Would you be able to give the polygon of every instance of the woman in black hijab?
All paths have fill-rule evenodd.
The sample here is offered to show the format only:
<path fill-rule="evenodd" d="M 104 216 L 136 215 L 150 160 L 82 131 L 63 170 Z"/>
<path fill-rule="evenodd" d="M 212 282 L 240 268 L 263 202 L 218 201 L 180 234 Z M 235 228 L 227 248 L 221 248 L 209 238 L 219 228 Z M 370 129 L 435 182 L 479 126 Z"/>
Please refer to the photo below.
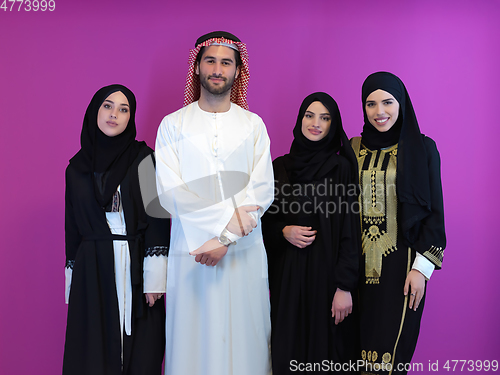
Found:
<path fill-rule="evenodd" d="M 360 287 L 360 305 L 361 359 L 366 362 L 365 372 L 372 374 L 405 374 L 404 365 L 410 363 L 416 345 L 425 298 L 426 283 L 435 268 L 441 268 L 445 244 L 444 217 L 440 170 L 440 158 L 434 140 L 421 134 L 409 95 L 402 81 L 392 73 L 378 72 L 367 77 L 362 88 L 362 98 L 364 117 L 364 125 L 361 137 L 354 137 L 351 142 L 358 161 L 361 191 L 360 197 L 363 253 Z"/>
<path fill-rule="evenodd" d="M 356 353 L 356 325 L 352 315 L 352 292 L 357 288 L 360 247 L 359 219 L 357 203 L 357 163 L 342 126 L 340 114 L 337 104 L 327 93 L 317 92 L 306 97 L 301 105 L 294 130 L 294 139 L 289 154 L 277 158 L 273 163 L 275 179 L 275 200 L 263 217 L 263 234 L 268 257 L 272 322 L 271 346 L 273 374 L 277 375 L 293 373 L 306 363 L 321 363 L 325 361 L 332 364 L 315 371 L 327 373 L 336 370 L 333 365 L 352 360 Z"/>
<path fill-rule="evenodd" d="M 140 191 L 138 169 L 139 163 L 154 152 L 145 144 L 135 140 L 136 133 L 135 120 L 136 102 L 134 94 L 123 85 L 110 85 L 102 88 L 94 95 L 85 114 L 81 136 L 81 150 L 71 159 L 66 171 L 66 197 L 65 220 L 66 252 L 66 299 L 69 303 L 63 369 L 63 375 L 85 375 L 160 374 L 165 342 L 165 308 L 163 300 L 158 301 L 165 291 L 166 273 L 166 258 L 168 250 L 170 225 L 168 220 L 154 219 L 146 215 Z M 155 184 L 154 178 L 146 183 Z"/>

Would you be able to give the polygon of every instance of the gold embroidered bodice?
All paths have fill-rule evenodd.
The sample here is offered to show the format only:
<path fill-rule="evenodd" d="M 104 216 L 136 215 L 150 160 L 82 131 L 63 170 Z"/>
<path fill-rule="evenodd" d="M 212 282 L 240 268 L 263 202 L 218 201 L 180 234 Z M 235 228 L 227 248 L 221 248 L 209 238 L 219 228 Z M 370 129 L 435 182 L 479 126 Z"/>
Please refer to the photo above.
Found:
<path fill-rule="evenodd" d="M 360 174 L 360 186 L 361 190 L 360 199 L 363 255 L 365 255 L 365 275 L 367 284 L 378 284 L 383 268 L 383 258 L 397 250 L 397 209 L 398 203 L 396 189 L 397 145 L 381 150 L 372 151 L 360 144 L 361 138 L 357 137 L 352 139 L 352 145 L 357 157 Z"/>

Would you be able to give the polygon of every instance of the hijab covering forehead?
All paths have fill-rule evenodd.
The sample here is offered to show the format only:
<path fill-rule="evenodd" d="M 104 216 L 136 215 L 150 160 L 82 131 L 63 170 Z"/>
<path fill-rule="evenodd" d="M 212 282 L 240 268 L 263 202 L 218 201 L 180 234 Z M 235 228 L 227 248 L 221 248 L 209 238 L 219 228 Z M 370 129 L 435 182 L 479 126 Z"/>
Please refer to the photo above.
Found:
<path fill-rule="evenodd" d="M 431 201 L 429 175 L 424 138 L 420 131 L 414 109 L 408 93 L 404 84 L 397 76 L 387 72 L 376 72 L 367 77 L 362 88 L 362 97 L 365 122 L 362 135 L 362 144 L 373 150 L 383 148 L 398 143 L 397 160 L 397 190 L 401 211 L 400 217 L 403 233 L 405 237 L 413 225 L 431 212 Z M 371 125 L 367 119 L 365 107 L 366 99 L 372 92 L 379 89 L 390 92 L 396 99 L 400 106 L 399 118 L 393 128 L 397 126 L 395 133 L 388 134 L 392 129 L 387 132 L 379 132 Z M 390 139 L 396 135 L 396 142 Z M 393 143 L 386 146 L 389 141 Z"/>
<path fill-rule="evenodd" d="M 364 120 L 363 130 L 362 134 L 364 145 L 370 149 L 375 150 L 388 147 L 398 143 L 401 131 L 403 114 L 405 110 L 406 101 L 404 95 L 406 90 L 402 82 L 393 74 L 385 72 L 379 72 L 370 75 L 363 84 L 362 89 L 362 97 Z M 366 112 L 366 100 L 371 93 L 379 89 L 390 93 L 398 102 L 400 106 L 399 117 L 395 124 L 387 132 L 379 132 L 368 120 Z"/>
<path fill-rule="evenodd" d="M 200 83 L 199 76 L 195 73 L 196 59 L 202 47 L 206 47 L 215 44 L 227 44 L 236 46 L 240 54 L 241 62 L 239 75 L 234 81 L 230 95 L 230 101 L 247 110 L 248 110 L 247 97 L 247 92 L 250 75 L 248 61 L 249 59 L 246 44 L 242 43 L 235 35 L 222 31 L 215 31 L 202 36 L 196 41 L 195 48 L 190 50 L 189 56 L 188 71 L 184 95 L 184 106 L 192 103 L 196 101 L 200 98 Z"/>
<path fill-rule="evenodd" d="M 110 201 L 118 186 L 125 176 L 129 166 L 137 156 L 142 144 L 135 141 L 136 133 L 135 117 L 136 107 L 136 100 L 134 94 L 123 85 L 115 84 L 101 88 L 95 93 L 85 113 L 81 135 L 81 150 L 69 161 L 79 172 L 90 173 L 94 182 L 96 198 L 101 206 L 105 207 Z M 128 100 L 130 117 L 126 129 L 119 135 L 112 137 L 106 135 L 98 128 L 97 119 L 99 110 L 103 102 L 112 94 L 119 91 L 123 93 Z"/>
<path fill-rule="evenodd" d="M 378 72 L 372 74 L 367 78 L 363 84 L 362 89 L 362 99 L 364 104 L 368 96 L 374 91 L 380 89 L 388 92 L 392 94 L 400 104 L 400 105 L 404 105 L 405 103 L 403 99 L 406 92 L 404 85 L 400 79 L 396 76 L 390 73 L 384 72 Z"/>
<path fill-rule="evenodd" d="M 124 139 L 130 141 L 135 139 L 136 135 L 135 117 L 136 107 L 136 100 L 134 95 L 129 89 L 122 85 L 114 84 L 102 88 L 95 93 L 87 109 L 85 114 L 81 136 L 81 144 L 82 150 L 87 151 L 92 149 L 96 140 L 100 143 L 107 142 L 114 145 L 120 143 L 125 143 Z M 119 91 L 122 92 L 127 98 L 130 109 L 130 120 L 124 132 L 114 137 L 108 137 L 98 128 L 97 121 L 98 112 L 103 102 L 112 94 Z M 107 164 L 105 162 L 99 159 L 98 164 Z"/>
<path fill-rule="evenodd" d="M 323 92 L 316 92 L 306 97 L 301 104 L 293 132 L 294 136 L 294 140 L 291 146 L 290 153 L 284 156 L 284 162 L 291 182 L 308 182 L 322 178 L 335 167 L 338 163 L 339 158 L 338 153 L 347 158 L 351 165 L 353 170 L 353 177 L 357 176 L 357 161 L 343 128 L 339 109 L 337 104 L 331 96 Z M 331 118 L 331 123 L 329 132 L 324 138 L 318 141 L 311 141 L 302 133 L 302 121 L 306 111 L 313 102 L 319 102 L 325 106 L 329 113 Z"/>

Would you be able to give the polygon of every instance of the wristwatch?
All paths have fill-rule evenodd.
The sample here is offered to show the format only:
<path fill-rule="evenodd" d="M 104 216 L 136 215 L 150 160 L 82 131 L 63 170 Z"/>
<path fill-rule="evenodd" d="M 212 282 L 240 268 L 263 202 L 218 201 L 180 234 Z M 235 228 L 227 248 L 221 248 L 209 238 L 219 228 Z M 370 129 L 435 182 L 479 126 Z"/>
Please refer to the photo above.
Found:
<path fill-rule="evenodd" d="M 221 237 L 217 237 L 218 241 L 224 246 L 228 246 L 233 243 L 223 232 L 220 236 Z"/>

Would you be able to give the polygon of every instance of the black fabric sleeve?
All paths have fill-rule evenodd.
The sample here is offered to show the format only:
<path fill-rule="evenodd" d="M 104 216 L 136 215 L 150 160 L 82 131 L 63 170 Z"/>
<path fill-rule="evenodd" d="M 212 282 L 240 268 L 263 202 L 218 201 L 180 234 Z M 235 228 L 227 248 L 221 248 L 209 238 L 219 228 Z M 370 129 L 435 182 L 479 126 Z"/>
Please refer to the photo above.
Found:
<path fill-rule="evenodd" d="M 446 245 L 446 241 L 444 219 L 444 211 L 442 190 L 440 166 L 440 156 L 435 143 L 431 138 L 425 136 L 424 141 L 426 148 L 428 162 L 431 199 L 431 213 L 420 222 L 417 239 L 413 245 L 413 248 L 428 259 L 435 265 L 436 269 L 440 269 L 442 265 L 444 249 Z"/>
<path fill-rule="evenodd" d="M 282 231 L 285 226 L 289 225 L 286 221 L 285 215 L 282 212 L 280 204 L 284 198 L 281 193 L 282 186 L 287 183 L 286 173 L 280 157 L 273 162 L 273 171 L 275 178 L 275 196 L 272 204 L 271 205 L 261 218 L 264 243 L 268 256 L 274 252 L 286 249 L 287 243 Z"/>
<path fill-rule="evenodd" d="M 159 256 L 161 255 L 168 256 L 169 251 L 170 237 L 170 231 L 171 227 L 170 223 L 170 219 L 163 219 L 155 218 L 148 216 L 147 218 L 148 226 L 146 230 L 145 237 L 145 257 L 150 256 Z"/>
<path fill-rule="evenodd" d="M 80 245 L 82 237 L 78 229 L 74 213 L 72 201 L 71 196 L 71 172 L 69 165 L 66 170 L 66 178 L 65 201 L 65 238 L 66 260 L 66 268 L 73 268 L 74 263 L 78 249 Z"/>
<path fill-rule="evenodd" d="M 169 218 L 160 218 L 151 216 L 146 214 L 147 227 L 145 234 L 145 257 L 152 256 L 159 256 L 161 255 L 168 256 L 170 239 L 171 222 Z M 155 175 L 147 175 L 148 183 L 152 186 L 156 187 L 156 180 Z M 148 146 L 147 151 L 147 156 L 151 155 L 154 167 L 156 167 L 155 157 L 153 152 Z M 145 178 L 145 176 L 141 176 L 141 178 Z"/>
<path fill-rule="evenodd" d="M 278 206 L 277 201 L 274 201 L 272 205 L 269 208 L 264 214 L 261 219 L 262 225 L 262 231 L 264 240 L 264 244 L 267 252 L 273 252 L 283 248 L 282 241 L 284 238 L 282 230 L 288 224 L 285 222 L 280 220 L 280 215 Z"/>
<path fill-rule="evenodd" d="M 361 239 L 360 218 L 358 197 L 356 188 L 352 178 L 350 169 L 348 165 L 343 165 L 340 171 L 340 179 L 347 187 L 344 191 L 344 195 L 341 199 L 341 209 L 342 221 L 341 219 L 342 226 L 340 234 L 337 262 L 335 268 L 335 278 L 337 287 L 343 290 L 352 292 L 356 289 L 359 278 L 359 272 L 361 249 Z"/>

